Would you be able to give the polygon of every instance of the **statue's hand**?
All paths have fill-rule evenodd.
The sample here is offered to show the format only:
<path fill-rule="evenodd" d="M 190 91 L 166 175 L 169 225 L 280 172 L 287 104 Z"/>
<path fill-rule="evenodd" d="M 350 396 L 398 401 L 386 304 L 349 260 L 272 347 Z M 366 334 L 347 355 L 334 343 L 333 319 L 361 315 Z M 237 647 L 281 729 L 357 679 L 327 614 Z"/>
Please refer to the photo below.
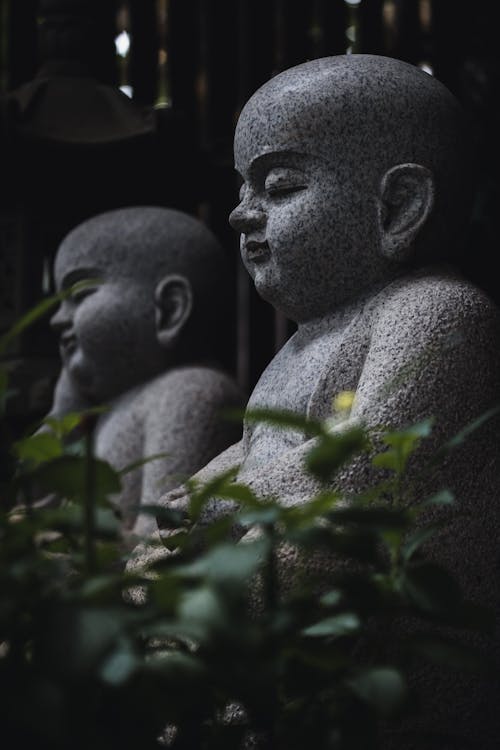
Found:
<path fill-rule="evenodd" d="M 236 502 L 214 496 L 207 499 L 200 515 L 196 522 L 197 526 L 202 526 L 207 525 L 237 510 L 238 506 Z M 172 511 L 177 511 L 184 515 L 189 520 L 189 512 L 190 494 L 184 485 L 165 494 L 160 500 L 160 504 Z M 158 525 L 160 532 L 162 538 L 166 538 L 176 532 L 177 528 L 169 527 L 168 523 L 158 518 Z M 232 536 L 238 539 L 243 535 L 240 527 L 235 524 Z"/>
<path fill-rule="evenodd" d="M 50 416 L 60 417 L 71 412 L 84 411 L 90 408 L 91 404 L 83 397 L 74 381 L 64 366 L 61 371 L 55 387 L 52 406 L 50 412 Z"/>
<path fill-rule="evenodd" d="M 186 485 L 183 484 L 162 495 L 159 501 L 159 505 L 169 508 L 179 506 L 179 509 L 184 508 L 189 499 L 189 491 Z"/>

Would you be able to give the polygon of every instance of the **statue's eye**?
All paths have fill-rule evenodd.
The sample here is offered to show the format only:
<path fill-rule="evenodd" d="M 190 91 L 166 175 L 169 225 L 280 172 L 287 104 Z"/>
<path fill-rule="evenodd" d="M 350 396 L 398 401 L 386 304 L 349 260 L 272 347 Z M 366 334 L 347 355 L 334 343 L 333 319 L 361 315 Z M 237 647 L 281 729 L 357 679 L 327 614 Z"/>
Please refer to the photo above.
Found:
<path fill-rule="evenodd" d="M 97 289 L 101 282 L 97 279 L 87 278 L 89 279 L 81 279 L 72 286 L 70 292 L 70 297 L 73 302 L 78 303 L 88 296 L 94 293 Z"/>
<path fill-rule="evenodd" d="M 274 168 L 267 174 L 264 185 L 266 192 L 271 196 L 283 196 L 297 192 L 307 187 L 307 181 L 304 173 L 296 169 L 284 168 Z"/>

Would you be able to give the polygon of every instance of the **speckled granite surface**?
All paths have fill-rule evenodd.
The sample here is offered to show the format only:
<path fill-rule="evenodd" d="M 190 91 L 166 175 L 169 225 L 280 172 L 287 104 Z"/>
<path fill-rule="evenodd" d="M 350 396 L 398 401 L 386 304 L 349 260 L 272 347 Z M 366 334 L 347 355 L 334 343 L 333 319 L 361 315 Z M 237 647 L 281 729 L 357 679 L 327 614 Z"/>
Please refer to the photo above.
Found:
<path fill-rule="evenodd" d="M 383 57 L 355 55 L 314 60 L 283 72 L 262 86 L 242 109 L 235 135 L 235 165 L 242 178 L 241 201 L 231 214 L 230 223 L 241 236 L 241 257 L 261 296 L 297 323 L 299 328 L 266 369 L 250 398 L 249 405 L 285 408 L 320 418 L 329 416 L 333 397 L 345 388 L 356 392 L 350 420 L 360 420 L 369 426 L 402 427 L 432 415 L 436 418 L 433 437 L 414 462 L 409 479 L 416 480 L 429 455 L 447 438 L 500 401 L 500 320 L 498 310 L 481 291 L 459 276 L 449 264 L 462 239 L 469 215 L 471 190 L 467 137 L 462 113 L 455 99 L 439 82 L 413 66 Z M 491 421 L 467 441 L 431 478 L 416 482 L 419 496 L 448 485 L 456 492 L 460 513 L 428 548 L 428 555 L 445 563 L 463 584 L 467 595 L 499 609 L 500 482 L 497 421 Z M 452 745 L 434 737 L 415 742 L 397 737 L 391 747 L 427 749 L 469 746 L 490 750 L 499 746 L 498 681 L 420 667 L 413 677 L 427 706 L 425 732 L 453 731 Z M 247 422 L 242 441 L 200 472 L 205 479 L 233 462 L 240 464 L 239 476 L 262 495 L 273 494 L 289 504 L 303 502 L 317 487 L 304 471 L 302 458 L 312 444 L 301 435 Z M 375 477 L 369 460 L 359 458 L 337 477 L 337 484 L 347 495 L 368 485 Z M 500 655 L 497 638 L 479 640 L 491 660 Z M 179 506 L 185 501 L 182 488 L 163 498 L 166 503 Z M 285 574 L 293 565 L 293 550 L 281 561 Z M 209 515 L 215 516 L 222 509 L 214 500 Z"/>
<path fill-rule="evenodd" d="M 154 503 L 159 495 L 192 474 L 239 436 L 238 426 L 224 421 L 219 414 L 223 408 L 241 404 L 242 397 L 232 379 L 211 364 L 210 342 L 217 333 L 214 297 L 224 293 L 225 266 L 223 252 L 214 236 L 200 221 L 180 212 L 164 208 L 143 206 L 120 209 L 95 216 L 75 228 L 62 242 L 55 260 L 55 277 L 58 290 L 68 288 L 77 281 L 99 279 L 99 283 L 90 283 L 63 301 L 51 322 L 59 337 L 63 366 L 54 397 L 52 414 L 58 415 L 104 402 L 108 409 L 98 420 L 96 431 L 96 453 L 119 469 L 144 457 L 162 453 L 167 455 L 123 476 L 123 490 L 115 500 L 125 515 L 125 528 L 146 531 L 155 521 L 137 515 L 133 509 L 140 503 Z"/>

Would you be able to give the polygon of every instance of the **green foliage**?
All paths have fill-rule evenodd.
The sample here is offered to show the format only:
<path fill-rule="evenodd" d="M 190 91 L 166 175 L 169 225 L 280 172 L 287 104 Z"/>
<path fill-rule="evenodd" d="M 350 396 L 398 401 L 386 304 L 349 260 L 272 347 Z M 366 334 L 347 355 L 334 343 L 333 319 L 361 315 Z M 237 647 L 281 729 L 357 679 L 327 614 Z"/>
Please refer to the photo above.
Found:
<path fill-rule="evenodd" d="M 384 469 L 390 478 L 346 505 L 330 485 L 339 469 L 356 454 L 371 449 L 371 436 L 360 427 L 332 431 L 330 423 L 314 423 L 284 412 L 258 412 L 250 416 L 316 439 L 306 459 L 308 470 L 323 483 L 323 490 L 302 505 L 283 508 L 275 498 L 259 498 L 230 472 L 201 487 L 193 484 L 187 510 L 145 507 L 172 530 L 159 557 L 145 568 L 125 570 L 128 555 L 121 539 L 120 519 L 109 499 L 120 489 L 120 475 L 92 454 L 92 435 L 97 414 L 68 415 L 61 420 L 46 420 L 47 432 L 38 432 L 9 446 L 13 470 L 4 485 L 4 504 L 0 514 L 0 691 L 2 695 L 2 739 L 7 748 L 19 743 L 45 750 L 124 750 L 158 748 L 163 733 L 172 749 L 239 748 L 245 736 L 253 735 L 272 750 L 378 748 L 381 723 L 415 708 L 407 683 L 407 664 L 421 657 L 443 666 L 469 670 L 483 667 L 475 653 L 449 632 L 457 628 L 491 629 L 491 615 L 466 601 L 451 574 L 424 557 L 425 546 L 446 521 L 438 515 L 454 505 L 452 495 L 445 490 L 408 508 L 399 501 L 400 480 L 415 449 L 431 433 L 431 420 L 382 437 L 384 449 L 372 459 L 375 466 Z M 389 655 L 386 626 L 408 616 L 425 628 L 415 636 L 399 635 L 398 661 Z M 228 511 L 212 523 L 205 524 L 203 510 L 215 497 Z M 429 508 L 433 510 L 433 523 L 424 522 Z M 324 564 L 308 567 L 308 561 L 321 559 Z M 359 646 L 371 657 L 359 659 Z M 77 449 L 70 442 L 79 433 Z"/>
<path fill-rule="evenodd" d="M 383 438 L 383 441 L 388 447 L 385 451 L 374 457 L 373 462 L 374 466 L 390 469 L 398 476 L 403 475 L 408 461 L 421 439 L 428 437 L 431 433 L 432 423 L 433 419 L 429 419 L 400 431 L 387 433 Z"/>

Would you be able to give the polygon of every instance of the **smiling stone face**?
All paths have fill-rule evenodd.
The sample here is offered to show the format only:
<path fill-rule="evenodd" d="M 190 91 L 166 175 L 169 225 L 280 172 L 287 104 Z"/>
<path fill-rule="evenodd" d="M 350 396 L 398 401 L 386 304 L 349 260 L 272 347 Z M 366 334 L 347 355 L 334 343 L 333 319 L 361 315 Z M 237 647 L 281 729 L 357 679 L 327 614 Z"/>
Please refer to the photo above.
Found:
<path fill-rule="evenodd" d="M 164 365 L 164 354 L 156 339 L 154 293 L 154 285 L 148 274 L 143 273 L 138 265 L 136 275 L 126 274 L 116 262 L 112 248 L 106 256 L 100 253 L 90 231 L 85 237 L 79 236 L 63 243 L 57 257 L 55 272 L 57 291 L 68 289 L 78 281 L 89 281 L 89 285 L 64 300 L 50 322 L 59 335 L 61 358 L 66 369 L 84 395 L 96 402 L 107 400 L 161 371 Z M 93 278 L 99 282 L 93 285 Z"/>
<path fill-rule="evenodd" d="M 57 291 L 68 289 L 78 281 L 97 280 L 64 300 L 52 319 L 52 325 L 58 334 L 63 365 L 83 396 L 94 402 L 108 401 L 129 389 L 156 376 L 177 361 L 183 351 L 191 347 L 201 356 L 209 344 L 214 304 L 225 278 L 224 252 L 212 233 L 198 220 L 181 212 L 161 207 L 141 206 L 115 210 L 95 216 L 79 225 L 66 236 L 57 252 L 54 271 Z M 186 303 L 185 296 L 196 299 L 194 306 Z"/>
<path fill-rule="evenodd" d="M 230 216 L 230 223 L 241 235 L 241 256 L 261 296 L 297 322 L 323 316 L 390 279 L 400 271 L 396 264 L 387 260 L 380 251 L 383 220 L 379 201 L 384 174 L 397 164 L 416 163 L 431 172 L 437 181 L 437 210 L 441 218 L 453 210 L 455 218 L 447 223 L 448 241 L 459 221 L 457 207 L 462 205 L 463 179 L 457 179 L 463 160 L 455 158 L 462 143 L 455 102 L 441 84 L 413 66 L 387 58 L 364 55 L 353 55 L 311 61 L 277 75 L 257 91 L 245 106 L 238 121 L 234 142 L 235 166 L 243 181 L 239 204 Z M 425 238 L 425 252 L 430 252 L 441 244 L 440 223 Z"/>

